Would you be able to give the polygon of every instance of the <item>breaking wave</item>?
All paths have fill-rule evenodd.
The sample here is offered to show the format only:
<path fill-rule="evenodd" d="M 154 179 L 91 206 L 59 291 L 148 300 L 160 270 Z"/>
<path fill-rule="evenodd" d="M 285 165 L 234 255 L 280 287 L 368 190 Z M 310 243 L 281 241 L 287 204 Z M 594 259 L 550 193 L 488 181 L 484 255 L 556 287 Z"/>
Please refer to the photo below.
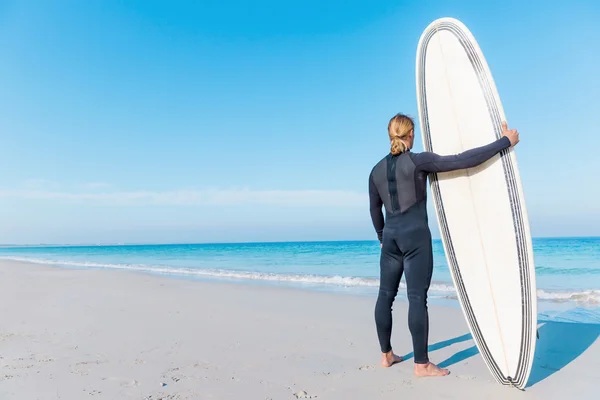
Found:
<path fill-rule="evenodd" d="M 313 275 L 305 274 L 284 274 L 249 271 L 243 271 L 216 269 L 183 268 L 158 265 L 134 264 L 121 264 L 67 261 L 22 257 L 4 257 L 0 259 L 65 267 L 124 270 L 167 275 L 206 278 L 229 279 L 263 281 L 312 285 L 319 285 L 345 287 L 367 287 L 378 288 L 379 282 L 378 278 L 362 277 Z M 574 302 L 582 304 L 595 305 L 600 304 L 600 290 L 594 289 L 575 291 L 553 291 L 538 289 L 538 300 L 552 302 Z M 441 282 L 435 282 L 430 285 L 431 291 L 450 299 L 457 299 L 454 285 Z M 405 288 L 405 283 L 401 282 L 401 288 Z"/>

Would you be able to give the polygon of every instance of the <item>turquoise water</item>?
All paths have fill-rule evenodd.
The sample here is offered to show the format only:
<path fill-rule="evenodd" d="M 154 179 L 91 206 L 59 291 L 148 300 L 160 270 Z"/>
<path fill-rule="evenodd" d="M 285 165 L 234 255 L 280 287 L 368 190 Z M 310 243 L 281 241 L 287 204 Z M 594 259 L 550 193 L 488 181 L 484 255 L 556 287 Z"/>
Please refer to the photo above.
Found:
<path fill-rule="evenodd" d="M 312 289 L 363 295 L 376 295 L 379 275 L 379 243 L 372 241 L 348 241 L 342 242 L 211 244 L 86 246 L 0 248 L 0 259 L 20 260 L 71 268 L 100 268 L 130 270 L 192 279 L 233 281 L 241 283 L 288 285 Z M 600 238 L 545 238 L 533 240 L 540 312 L 545 318 L 564 319 L 575 318 L 600 321 Z M 441 242 L 437 239 L 434 243 L 434 273 L 430 296 L 433 301 L 438 300 L 457 304 L 454 290 Z"/>

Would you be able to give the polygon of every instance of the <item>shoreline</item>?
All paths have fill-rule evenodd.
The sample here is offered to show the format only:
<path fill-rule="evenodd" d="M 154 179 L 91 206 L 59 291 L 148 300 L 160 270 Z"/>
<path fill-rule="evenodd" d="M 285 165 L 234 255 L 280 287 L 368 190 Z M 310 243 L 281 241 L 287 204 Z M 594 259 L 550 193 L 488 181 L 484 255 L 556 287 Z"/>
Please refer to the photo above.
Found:
<path fill-rule="evenodd" d="M 525 393 L 495 383 L 477 351 L 459 308 L 430 305 L 430 356 L 432 361 L 449 368 L 452 375 L 442 378 L 415 378 L 412 373 L 411 342 L 406 325 L 407 303 L 397 302 L 394 308 L 393 347 L 398 354 L 410 358 L 388 369 L 379 367 L 379 352 L 373 318 L 374 300 L 367 297 L 324 293 L 288 288 L 196 281 L 123 271 L 70 269 L 23 262 L 0 261 L 0 399 L 80 399 L 92 394 L 98 399 L 231 399 L 295 399 L 294 394 L 304 392 L 319 399 L 390 399 L 399 397 L 464 399 L 469 398 L 512 399 L 555 398 L 579 395 L 593 397 L 599 376 L 600 345 L 597 340 L 600 326 L 551 322 L 542 324 L 530 384 Z"/>
<path fill-rule="evenodd" d="M 159 265 L 106 264 L 94 262 L 79 262 L 40 260 L 17 257 L 9 257 L 4 255 L 0 257 L 0 262 L 9 262 L 30 264 L 74 270 L 90 270 L 138 273 L 161 277 L 199 282 L 233 285 L 268 287 L 287 289 L 297 289 L 305 291 L 373 298 L 377 297 L 378 279 L 369 277 L 358 277 L 300 274 L 269 273 L 265 272 L 184 268 Z M 571 317 L 575 322 L 600 324 L 600 289 L 575 289 L 571 288 L 545 289 L 538 287 L 538 318 L 550 321 L 556 316 L 566 321 Z M 431 304 L 460 309 L 453 282 L 433 279 L 428 300 Z M 397 301 L 407 303 L 405 283 L 403 279 L 400 285 Z M 574 310 L 575 314 L 570 316 L 569 312 Z"/>

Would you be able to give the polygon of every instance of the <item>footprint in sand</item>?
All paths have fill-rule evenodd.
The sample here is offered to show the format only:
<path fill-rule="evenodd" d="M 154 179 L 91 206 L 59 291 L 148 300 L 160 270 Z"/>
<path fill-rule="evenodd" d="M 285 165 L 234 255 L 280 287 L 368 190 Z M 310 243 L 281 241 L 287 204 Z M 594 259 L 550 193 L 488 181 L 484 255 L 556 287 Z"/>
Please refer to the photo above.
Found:
<path fill-rule="evenodd" d="M 305 399 L 303 398 L 310 399 L 317 398 L 317 396 L 311 396 L 305 391 L 301 391 L 293 394 L 298 399 Z"/>
<path fill-rule="evenodd" d="M 121 384 L 122 387 L 135 387 L 139 386 L 139 382 L 136 380 L 132 379 L 128 379 L 121 382 Z"/>
<path fill-rule="evenodd" d="M 16 334 L 8 333 L 9 334 L 4 334 L 0 333 L 0 342 L 10 339 L 17 336 Z"/>
<path fill-rule="evenodd" d="M 128 378 L 110 377 L 106 378 L 102 378 L 102 380 L 106 380 L 115 381 L 119 382 L 120 386 L 123 387 L 135 387 L 139 386 L 139 382 L 137 380 Z"/>
<path fill-rule="evenodd" d="M 155 395 L 151 395 L 144 397 L 144 400 L 177 400 L 184 399 L 197 398 L 195 397 L 190 397 L 196 395 L 194 394 L 190 395 L 192 396 L 185 395 L 185 397 L 182 397 L 182 395 L 177 393 L 175 394 L 165 394 L 161 392 L 161 393 Z"/>
<path fill-rule="evenodd" d="M 11 365 L 7 365 L 4 367 L 12 370 L 25 369 L 30 369 L 34 367 L 35 367 L 35 365 L 26 363 L 16 363 L 18 364 Z M 19 359 L 16 361 L 23 361 L 26 359 Z"/>
<path fill-rule="evenodd" d="M 178 367 L 177 367 L 167 370 L 167 372 L 162 375 L 162 378 L 166 379 L 170 379 L 174 382 L 176 383 L 187 377 L 178 371 L 180 371 L 180 368 Z"/>
<path fill-rule="evenodd" d="M 193 365 L 194 368 L 199 368 L 209 370 L 217 370 L 220 368 L 216 365 L 208 362 L 201 361 Z"/>
<path fill-rule="evenodd" d="M 38 355 L 34 355 L 32 358 L 36 360 L 39 363 L 46 363 L 53 362 L 54 360 L 53 358 L 49 357 L 45 357 Z"/>
<path fill-rule="evenodd" d="M 93 365 L 99 365 L 107 362 L 105 361 L 98 360 L 95 360 L 91 361 L 86 361 L 78 362 L 73 365 L 71 365 L 71 373 L 81 375 L 87 375 L 91 372 L 91 368 L 87 367 Z"/>
<path fill-rule="evenodd" d="M 374 368 L 373 366 L 369 365 L 364 365 L 360 367 L 359 366 L 359 370 L 363 371 L 364 370 L 373 370 Z"/>

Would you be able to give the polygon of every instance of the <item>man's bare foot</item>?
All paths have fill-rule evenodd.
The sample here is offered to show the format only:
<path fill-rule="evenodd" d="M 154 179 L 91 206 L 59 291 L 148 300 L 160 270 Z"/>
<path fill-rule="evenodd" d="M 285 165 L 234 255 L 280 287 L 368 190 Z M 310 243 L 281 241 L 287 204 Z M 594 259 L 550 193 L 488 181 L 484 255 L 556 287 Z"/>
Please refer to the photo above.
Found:
<path fill-rule="evenodd" d="M 403 358 L 393 353 L 393 351 L 390 351 L 390 352 L 382 354 L 382 363 L 381 361 L 382 366 L 387 368 L 388 367 L 392 366 L 392 365 L 403 361 Z"/>
<path fill-rule="evenodd" d="M 444 368 L 440 368 L 436 365 L 430 362 L 426 364 L 415 364 L 414 371 L 415 375 L 419 377 L 436 376 L 445 376 L 449 374 L 449 370 Z"/>

